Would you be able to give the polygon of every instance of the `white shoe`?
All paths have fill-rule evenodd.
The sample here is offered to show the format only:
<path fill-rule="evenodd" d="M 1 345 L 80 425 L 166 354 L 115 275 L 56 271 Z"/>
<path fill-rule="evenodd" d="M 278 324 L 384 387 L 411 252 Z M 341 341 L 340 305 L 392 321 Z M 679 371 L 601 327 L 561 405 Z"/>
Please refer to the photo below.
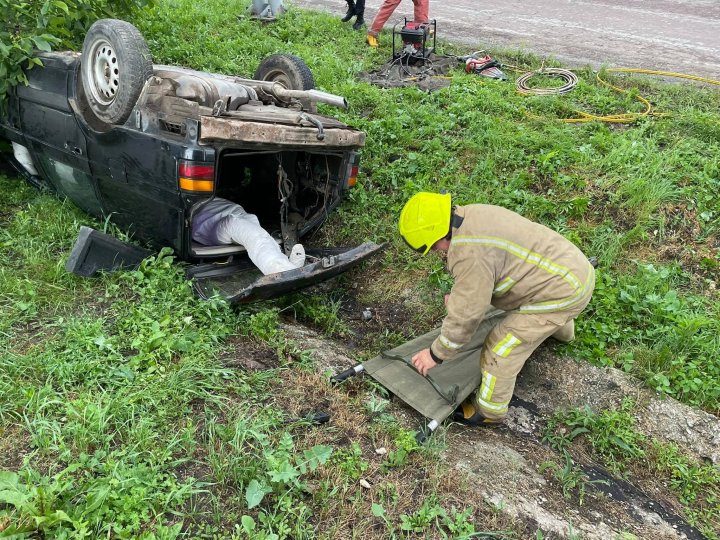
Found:
<path fill-rule="evenodd" d="M 290 254 L 288 258 L 291 264 L 296 268 L 300 268 L 304 266 L 306 257 L 305 250 L 302 244 L 295 244 L 292 248 Z"/>

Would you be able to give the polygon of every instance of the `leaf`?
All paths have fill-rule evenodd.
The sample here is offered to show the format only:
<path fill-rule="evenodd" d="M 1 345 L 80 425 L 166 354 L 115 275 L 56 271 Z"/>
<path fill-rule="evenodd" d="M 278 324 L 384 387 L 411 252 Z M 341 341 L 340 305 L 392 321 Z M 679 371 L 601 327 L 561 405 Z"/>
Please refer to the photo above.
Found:
<path fill-rule="evenodd" d="M 44 38 L 40 36 L 33 36 L 31 39 L 37 48 L 42 51 L 49 52 L 52 50 L 51 44 Z"/>
<path fill-rule="evenodd" d="M 244 531 L 249 534 L 255 530 L 256 525 L 255 520 L 251 517 L 247 515 L 243 515 L 241 519 L 241 523 Z"/>
<path fill-rule="evenodd" d="M 274 470 L 269 471 L 271 481 L 275 482 L 279 482 L 286 483 L 296 478 L 300 475 L 300 472 L 286 460 L 280 462 L 280 466 Z"/>
<path fill-rule="evenodd" d="M 272 491 L 269 487 L 261 484 L 255 478 L 248 484 L 245 495 L 248 508 L 249 510 L 260 504 L 265 495 Z"/>
<path fill-rule="evenodd" d="M 332 447 L 322 445 L 318 445 L 310 449 L 304 451 L 305 463 L 300 464 L 301 471 L 305 473 L 305 464 L 310 471 L 313 471 L 323 464 L 327 462 L 331 455 L 333 450 Z"/>
<path fill-rule="evenodd" d="M 19 509 L 25 506 L 29 498 L 27 492 L 27 487 L 23 484 L 19 482 L 19 478 L 17 474 L 9 471 L 0 471 L 0 503 L 10 504 Z"/>
<path fill-rule="evenodd" d="M 24 506 L 28 499 L 26 495 L 18 491 L 2 490 L 4 491 L 0 491 L 0 503 L 10 504 L 11 505 L 18 509 L 20 509 Z"/>
<path fill-rule="evenodd" d="M 377 517 L 380 517 L 384 518 L 385 516 L 385 511 L 382 505 L 373 502 L 372 507 L 372 514 Z"/>
<path fill-rule="evenodd" d="M 53 3 L 54 6 L 60 9 L 67 14 L 69 14 L 69 10 L 67 4 L 64 2 L 60 0 L 55 0 Z"/>

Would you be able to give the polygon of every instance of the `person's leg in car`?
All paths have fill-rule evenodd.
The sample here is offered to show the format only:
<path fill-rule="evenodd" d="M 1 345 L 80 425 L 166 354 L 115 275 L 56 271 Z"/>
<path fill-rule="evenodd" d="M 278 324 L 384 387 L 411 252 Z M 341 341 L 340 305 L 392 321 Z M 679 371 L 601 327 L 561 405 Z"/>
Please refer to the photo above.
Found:
<path fill-rule="evenodd" d="M 217 225 L 216 234 L 218 240 L 225 244 L 238 244 L 243 246 L 246 250 L 250 259 L 264 275 L 291 270 L 298 267 L 297 262 L 292 263 L 282 251 L 278 243 L 265 229 L 261 227 L 257 218 L 254 214 L 245 214 L 241 215 L 234 213 L 221 220 Z"/>

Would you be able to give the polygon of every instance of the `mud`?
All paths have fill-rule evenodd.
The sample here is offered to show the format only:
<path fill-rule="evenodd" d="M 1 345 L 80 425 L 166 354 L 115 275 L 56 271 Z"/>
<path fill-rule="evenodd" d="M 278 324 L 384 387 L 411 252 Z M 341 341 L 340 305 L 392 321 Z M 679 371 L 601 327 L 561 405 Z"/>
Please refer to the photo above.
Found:
<path fill-rule="evenodd" d="M 720 3 L 715 0 L 656 0 L 649 2 L 638 0 L 558 0 L 551 2 L 540 0 L 496 0 L 492 2 L 477 2 L 473 0 L 457 0 L 453 2 L 431 1 L 429 17 L 437 19 L 437 37 L 473 47 L 522 49 L 544 57 L 554 57 L 571 67 L 607 65 L 613 67 L 627 67 L 687 73 L 716 79 L 720 78 Z M 295 0 L 294 5 L 344 15 L 346 4 L 340 0 Z M 388 22 L 389 28 L 404 16 L 412 16 L 412 4 L 407 0 L 402 2 Z M 383 0 L 367 0 L 365 18 L 369 25 Z M 364 39 L 364 32 L 358 32 L 358 39 Z"/>

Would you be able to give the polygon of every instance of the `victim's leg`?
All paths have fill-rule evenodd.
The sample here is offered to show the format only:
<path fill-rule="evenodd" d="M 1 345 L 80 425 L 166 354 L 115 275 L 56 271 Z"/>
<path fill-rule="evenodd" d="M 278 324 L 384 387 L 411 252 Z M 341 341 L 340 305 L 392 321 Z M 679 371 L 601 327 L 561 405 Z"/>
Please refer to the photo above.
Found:
<path fill-rule="evenodd" d="M 229 215 L 218 224 L 216 233 L 219 240 L 223 243 L 233 243 L 242 245 L 246 250 L 250 259 L 264 275 L 291 270 L 297 268 L 288 259 L 281 250 L 279 245 L 266 230 L 261 227 L 255 215 L 251 214 Z"/>

